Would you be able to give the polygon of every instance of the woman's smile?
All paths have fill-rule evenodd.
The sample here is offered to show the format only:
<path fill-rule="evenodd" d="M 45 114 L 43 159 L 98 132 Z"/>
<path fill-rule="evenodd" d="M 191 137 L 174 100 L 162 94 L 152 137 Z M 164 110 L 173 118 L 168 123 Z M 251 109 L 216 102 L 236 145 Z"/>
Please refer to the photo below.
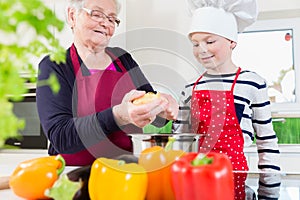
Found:
<path fill-rule="evenodd" d="M 108 34 L 106 31 L 98 30 L 94 30 L 94 32 L 99 33 L 105 36 L 109 35 Z"/>

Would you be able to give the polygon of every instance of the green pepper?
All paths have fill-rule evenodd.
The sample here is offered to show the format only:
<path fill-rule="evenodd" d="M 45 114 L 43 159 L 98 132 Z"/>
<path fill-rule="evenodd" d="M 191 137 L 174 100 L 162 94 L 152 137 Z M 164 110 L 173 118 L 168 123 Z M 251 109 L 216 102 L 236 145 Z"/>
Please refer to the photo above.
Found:
<path fill-rule="evenodd" d="M 200 154 L 194 153 L 189 153 L 177 160 L 171 167 L 171 171 L 172 187 L 175 194 L 176 200 L 220 200 L 218 199 L 227 200 L 234 200 L 234 183 L 232 165 L 228 157 L 224 154 L 213 152 L 208 153 L 207 155 Z"/>

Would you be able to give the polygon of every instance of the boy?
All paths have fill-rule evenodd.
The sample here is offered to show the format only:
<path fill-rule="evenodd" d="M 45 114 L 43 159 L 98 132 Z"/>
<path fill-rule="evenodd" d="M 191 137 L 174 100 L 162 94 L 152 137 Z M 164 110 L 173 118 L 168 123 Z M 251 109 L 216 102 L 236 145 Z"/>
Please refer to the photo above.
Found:
<path fill-rule="evenodd" d="M 189 0 L 190 5 L 194 10 L 191 27 L 188 35 L 193 45 L 193 53 L 198 62 L 207 70 L 193 83 L 186 85 L 185 89 L 182 93 L 182 98 L 180 104 L 180 112 L 177 119 L 173 125 L 174 129 L 173 131 L 178 133 L 187 132 L 203 134 L 199 142 L 199 152 L 205 153 L 210 151 L 214 151 L 226 154 L 230 158 L 234 171 L 248 171 L 248 165 L 243 150 L 244 146 L 248 146 L 253 143 L 255 136 L 259 157 L 258 168 L 263 171 L 270 170 L 280 171 L 280 167 L 278 165 L 279 153 L 276 134 L 273 130 L 270 108 L 270 102 L 267 93 L 267 86 L 265 80 L 254 72 L 243 70 L 234 64 L 231 57 L 233 50 L 237 44 L 237 39 L 238 33 L 255 21 L 257 16 L 256 1 L 239 1 L 234 3 L 225 1 L 219 2 L 212 2 L 208 0 Z M 245 199 L 245 187 L 246 173 L 235 173 L 235 199 Z"/>

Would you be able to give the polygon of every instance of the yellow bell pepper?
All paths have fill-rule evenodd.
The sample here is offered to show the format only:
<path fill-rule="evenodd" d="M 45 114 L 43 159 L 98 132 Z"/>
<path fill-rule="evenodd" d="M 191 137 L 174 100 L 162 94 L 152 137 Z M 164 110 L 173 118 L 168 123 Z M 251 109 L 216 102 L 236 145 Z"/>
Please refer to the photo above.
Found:
<path fill-rule="evenodd" d="M 143 167 L 135 163 L 131 163 L 127 164 L 122 160 L 118 160 L 103 158 L 99 158 L 92 164 L 90 176 L 88 184 L 89 195 L 91 200 L 144 200 L 145 198 L 147 187 L 147 173 Z"/>

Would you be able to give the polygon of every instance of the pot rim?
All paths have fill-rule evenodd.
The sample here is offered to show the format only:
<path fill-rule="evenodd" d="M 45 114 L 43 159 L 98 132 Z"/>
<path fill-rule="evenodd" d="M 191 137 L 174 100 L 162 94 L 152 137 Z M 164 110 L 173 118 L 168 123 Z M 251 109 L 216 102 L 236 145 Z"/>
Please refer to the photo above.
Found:
<path fill-rule="evenodd" d="M 132 133 L 134 134 L 128 134 L 129 137 L 133 140 L 137 139 L 138 140 L 147 141 L 152 140 L 163 139 L 167 140 L 170 136 L 171 137 L 175 138 L 176 141 L 184 141 L 197 140 L 202 136 L 203 136 L 203 134 L 187 133 L 176 133 L 172 134 L 156 133 L 136 133 L 138 134 Z"/>

